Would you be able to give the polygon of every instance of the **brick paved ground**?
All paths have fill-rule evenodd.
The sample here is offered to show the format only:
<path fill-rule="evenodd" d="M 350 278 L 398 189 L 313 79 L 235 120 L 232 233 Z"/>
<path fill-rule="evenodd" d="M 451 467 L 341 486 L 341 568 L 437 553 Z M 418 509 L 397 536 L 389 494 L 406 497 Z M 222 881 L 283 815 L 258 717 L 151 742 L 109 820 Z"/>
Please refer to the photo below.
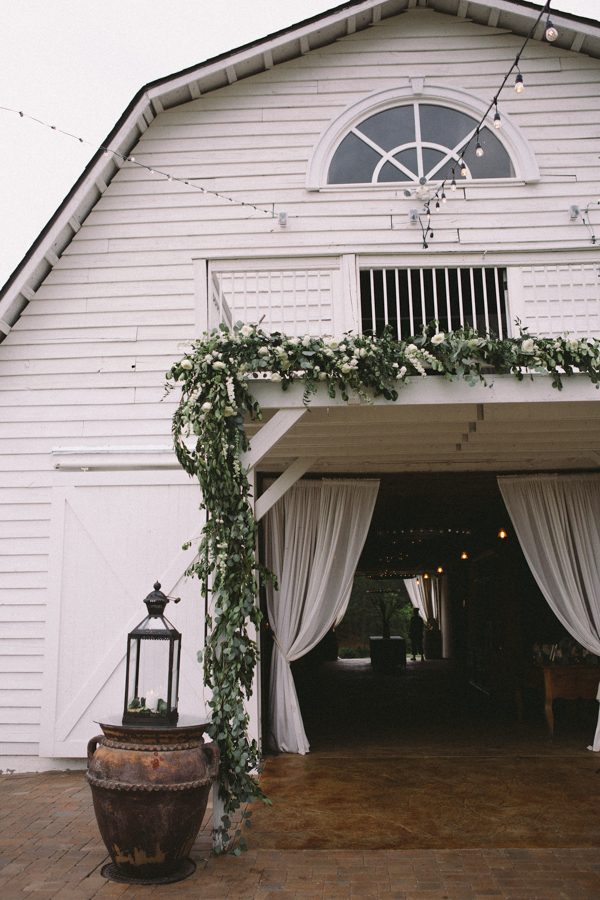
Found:
<path fill-rule="evenodd" d="M 248 900 L 277 900 L 344 897 L 469 900 L 476 898 L 509 898 L 527 900 L 598 900 L 600 896 L 600 855 L 596 849 L 357 850 L 276 850 L 253 847 L 240 857 L 211 858 L 208 853 L 208 833 L 203 831 L 193 851 L 198 870 L 188 880 L 167 886 L 139 887 L 109 883 L 99 873 L 107 857 L 96 827 L 90 793 L 82 772 L 0 776 L 0 900 L 20 900 L 110 898 L 126 894 L 128 899 L 185 896 L 219 900 L 244 897 Z"/>

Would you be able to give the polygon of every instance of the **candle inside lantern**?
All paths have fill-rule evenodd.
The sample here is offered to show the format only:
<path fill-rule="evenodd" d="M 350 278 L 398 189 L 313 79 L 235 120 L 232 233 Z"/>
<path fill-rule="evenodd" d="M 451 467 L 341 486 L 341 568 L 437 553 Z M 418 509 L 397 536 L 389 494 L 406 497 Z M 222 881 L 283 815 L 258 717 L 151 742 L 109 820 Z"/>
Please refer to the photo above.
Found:
<path fill-rule="evenodd" d="M 147 693 L 145 698 L 145 702 L 146 708 L 152 711 L 156 711 L 158 699 L 157 695 L 155 691 L 151 689 Z"/>

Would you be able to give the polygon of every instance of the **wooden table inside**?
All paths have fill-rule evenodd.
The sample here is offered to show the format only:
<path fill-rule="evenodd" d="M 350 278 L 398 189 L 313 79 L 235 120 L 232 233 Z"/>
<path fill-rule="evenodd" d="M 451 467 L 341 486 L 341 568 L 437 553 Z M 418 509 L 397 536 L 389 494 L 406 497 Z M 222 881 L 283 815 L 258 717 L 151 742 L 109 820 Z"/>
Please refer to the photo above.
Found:
<path fill-rule="evenodd" d="M 554 733 L 554 723 L 553 700 L 558 699 L 597 699 L 600 679 L 600 666 L 573 665 L 550 665 L 542 666 L 544 690 L 545 716 L 551 737 Z"/>

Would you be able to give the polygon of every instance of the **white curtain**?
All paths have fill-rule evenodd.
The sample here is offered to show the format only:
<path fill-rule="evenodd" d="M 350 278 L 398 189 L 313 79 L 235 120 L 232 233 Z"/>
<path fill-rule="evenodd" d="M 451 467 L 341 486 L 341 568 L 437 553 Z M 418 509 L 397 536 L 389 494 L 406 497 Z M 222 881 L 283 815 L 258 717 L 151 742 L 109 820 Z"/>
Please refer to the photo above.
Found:
<path fill-rule="evenodd" d="M 541 591 L 555 614 L 570 634 L 585 648 L 600 656 L 600 474 L 568 476 L 554 475 L 548 476 L 498 477 L 498 483 L 525 557 Z M 600 717 L 591 749 L 600 751 Z"/>
<path fill-rule="evenodd" d="M 418 609 L 421 618 L 425 623 L 427 620 L 427 615 L 424 603 L 424 595 L 421 589 L 421 579 L 416 577 L 404 579 L 404 584 L 407 590 L 408 596 L 411 603 L 414 608 Z"/>
<path fill-rule="evenodd" d="M 437 578 L 432 578 L 424 579 L 422 575 L 408 579 L 404 579 L 404 581 L 411 604 L 418 609 L 421 617 L 428 626 L 439 625 L 440 601 L 440 586 Z"/>
<path fill-rule="evenodd" d="M 349 602 L 355 570 L 368 532 L 379 485 L 379 481 L 367 480 L 339 481 L 300 481 L 290 489 L 268 514 L 266 534 L 266 564 L 276 574 L 279 590 L 269 589 L 267 599 L 269 620 L 274 639 L 270 687 L 271 743 L 279 750 L 304 754 L 310 749 L 304 729 L 290 663 L 308 653 L 343 616 Z"/>

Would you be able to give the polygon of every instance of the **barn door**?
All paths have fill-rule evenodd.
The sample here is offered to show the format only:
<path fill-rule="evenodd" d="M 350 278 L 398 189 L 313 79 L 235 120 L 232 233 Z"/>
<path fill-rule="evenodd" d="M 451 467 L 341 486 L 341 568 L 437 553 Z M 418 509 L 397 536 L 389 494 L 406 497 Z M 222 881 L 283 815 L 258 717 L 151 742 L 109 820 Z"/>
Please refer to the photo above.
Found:
<path fill-rule="evenodd" d="M 196 658 L 204 640 L 204 603 L 198 580 L 184 578 L 184 573 L 193 558 L 194 549 L 182 551 L 183 542 L 197 537 L 201 528 L 199 488 L 179 471 L 58 473 L 53 493 L 53 515 L 42 725 L 40 755 L 51 757 L 85 757 L 87 740 L 99 730 L 95 722 L 122 714 L 124 686 L 124 664 L 127 632 L 145 616 L 144 598 L 158 579 L 165 594 L 182 597 L 179 605 L 169 604 L 165 614 L 183 634 L 180 688 L 180 712 L 204 716 L 205 706 L 202 684 L 202 670 Z"/>

